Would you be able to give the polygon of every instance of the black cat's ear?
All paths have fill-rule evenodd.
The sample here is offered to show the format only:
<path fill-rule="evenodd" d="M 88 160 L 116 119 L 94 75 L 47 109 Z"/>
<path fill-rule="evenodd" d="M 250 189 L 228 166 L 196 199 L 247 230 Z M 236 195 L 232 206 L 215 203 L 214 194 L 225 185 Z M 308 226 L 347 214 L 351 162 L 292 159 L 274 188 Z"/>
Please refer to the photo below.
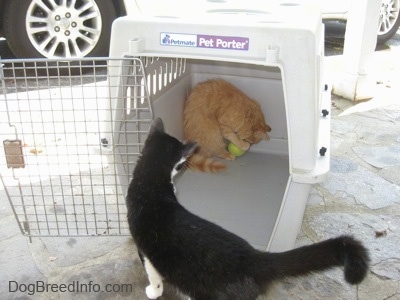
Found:
<path fill-rule="evenodd" d="M 152 122 L 151 127 L 149 133 L 149 135 L 155 132 L 164 132 L 164 127 L 163 122 L 161 118 L 157 118 Z"/>
<path fill-rule="evenodd" d="M 197 143 L 195 142 L 189 142 L 184 145 L 183 155 L 184 157 L 188 157 L 195 151 L 197 147 Z"/>

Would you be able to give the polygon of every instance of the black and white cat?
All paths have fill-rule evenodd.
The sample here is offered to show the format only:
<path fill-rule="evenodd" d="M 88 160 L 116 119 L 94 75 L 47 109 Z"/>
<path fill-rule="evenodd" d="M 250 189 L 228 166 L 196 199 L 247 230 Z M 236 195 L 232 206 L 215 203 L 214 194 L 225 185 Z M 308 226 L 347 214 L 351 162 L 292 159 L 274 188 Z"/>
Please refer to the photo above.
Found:
<path fill-rule="evenodd" d="M 196 148 L 196 143 L 183 143 L 165 133 L 161 119 L 157 119 L 153 123 L 141 155 L 137 162 L 127 196 L 128 219 L 131 233 L 136 244 L 150 282 L 146 289 L 147 298 L 155 299 L 163 294 L 163 279 L 191 298 L 209 300 L 216 299 L 254 299 L 265 291 L 272 281 L 291 276 L 299 276 L 313 272 L 325 270 L 335 266 L 344 266 L 344 276 L 346 281 L 352 284 L 359 284 L 367 274 L 369 261 L 368 251 L 361 243 L 350 236 L 342 236 L 282 253 L 269 253 L 256 250 L 246 241 L 216 225 L 193 214 L 184 208 L 177 200 L 172 178 L 184 165 L 186 160 Z"/>

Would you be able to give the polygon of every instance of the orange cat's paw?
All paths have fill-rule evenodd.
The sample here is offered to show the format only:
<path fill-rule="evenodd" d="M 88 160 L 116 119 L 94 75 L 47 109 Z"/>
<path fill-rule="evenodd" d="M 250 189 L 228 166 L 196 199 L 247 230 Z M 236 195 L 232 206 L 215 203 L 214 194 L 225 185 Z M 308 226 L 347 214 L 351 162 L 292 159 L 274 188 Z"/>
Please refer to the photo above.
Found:
<path fill-rule="evenodd" d="M 235 160 L 236 157 L 230 153 L 225 153 L 227 154 L 222 155 L 222 158 L 228 160 Z"/>
<path fill-rule="evenodd" d="M 240 143 L 236 144 L 237 147 L 244 151 L 247 151 L 249 149 L 250 145 L 249 143 L 244 141 L 240 141 Z"/>

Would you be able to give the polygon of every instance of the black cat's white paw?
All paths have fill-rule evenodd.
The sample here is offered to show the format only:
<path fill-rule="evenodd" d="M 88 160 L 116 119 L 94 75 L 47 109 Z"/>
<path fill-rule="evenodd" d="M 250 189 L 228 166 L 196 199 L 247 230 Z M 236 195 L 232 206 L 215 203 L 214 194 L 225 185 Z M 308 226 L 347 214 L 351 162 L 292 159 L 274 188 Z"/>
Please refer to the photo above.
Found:
<path fill-rule="evenodd" d="M 156 299 L 162 296 L 163 290 L 163 286 L 162 282 L 156 286 L 150 285 L 146 287 L 146 294 L 149 299 Z"/>

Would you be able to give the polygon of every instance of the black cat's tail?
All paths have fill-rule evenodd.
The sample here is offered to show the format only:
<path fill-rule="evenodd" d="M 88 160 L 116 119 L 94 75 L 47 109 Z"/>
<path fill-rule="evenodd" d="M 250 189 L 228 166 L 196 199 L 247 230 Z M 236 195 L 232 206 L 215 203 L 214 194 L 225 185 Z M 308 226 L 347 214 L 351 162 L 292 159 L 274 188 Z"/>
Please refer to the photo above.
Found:
<path fill-rule="evenodd" d="M 344 277 L 347 282 L 351 284 L 358 284 L 364 279 L 368 271 L 370 261 L 368 251 L 361 242 L 350 236 L 345 235 L 317 243 L 280 253 L 264 253 L 261 265 L 259 271 L 261 271 L 259 279 L 267 282 L 271 280 L 284 278 L 285 277 L 299 276 L 314 272 L 326 270 L 336 266 L 344 266 Z"/>

